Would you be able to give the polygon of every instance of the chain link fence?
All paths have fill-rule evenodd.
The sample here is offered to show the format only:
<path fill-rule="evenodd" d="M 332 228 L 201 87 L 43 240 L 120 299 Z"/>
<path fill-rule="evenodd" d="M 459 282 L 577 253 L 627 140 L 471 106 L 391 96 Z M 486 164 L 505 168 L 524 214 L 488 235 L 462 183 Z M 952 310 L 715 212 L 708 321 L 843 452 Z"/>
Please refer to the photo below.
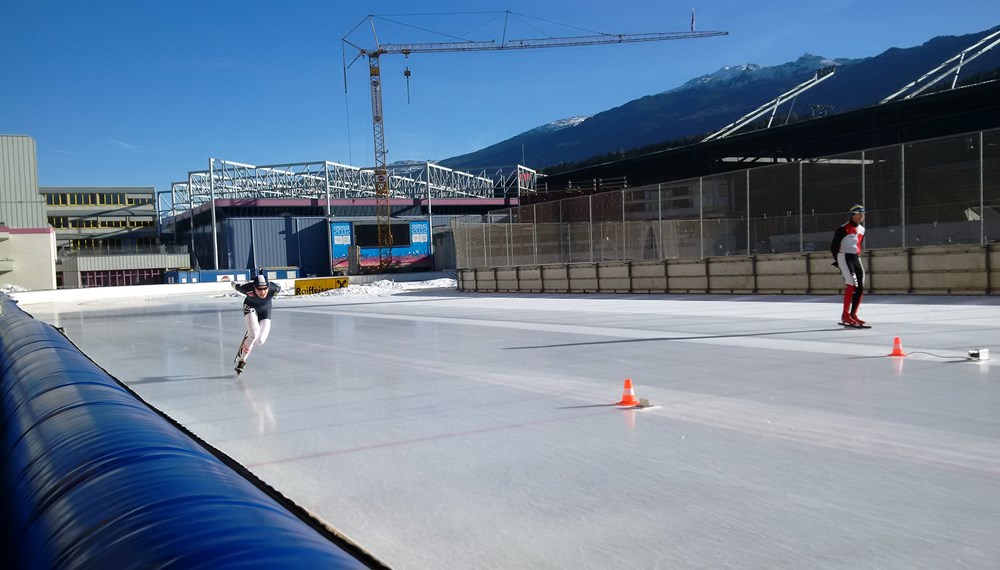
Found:
<path fill-rule="evenodd" d="M 455 218 L 452 222 L 455 239 L 457 268 L 473 268 L 587 262 L 651 260 L 819 251 L 828 250 L 834 230 L 848 219 L 847 211 L 854 202 L 867 206 L 865 246 L 870 249 L 959 244 L 986 244 L 1000 241 L 1000 129 L 995 129 L 838 155 L 772 165 L 714 175 L 506 209 L 481 216 Z"/>

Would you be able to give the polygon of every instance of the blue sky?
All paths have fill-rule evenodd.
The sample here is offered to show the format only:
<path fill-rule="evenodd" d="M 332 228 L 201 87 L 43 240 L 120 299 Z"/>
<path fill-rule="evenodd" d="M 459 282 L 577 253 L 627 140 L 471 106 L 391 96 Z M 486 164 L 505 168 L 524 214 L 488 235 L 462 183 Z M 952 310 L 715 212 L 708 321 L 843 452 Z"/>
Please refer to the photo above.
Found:
<path fill-rule="evenodd" d="M 376 23 L 379 39 L 386 44 L 452 40 L 444 34 L 472 39 L 499 39 L 503 20 L 491 14 L 506 10 L 532 18 L 510 17 L 506 34 L 518 38 L 606 33 L 676 32 L 689 30 L 691 7 L 696 8 L 698 30 L 728 30 L 729 36 L 655 43 L 497 52 L 383 56 L 385 132 L 389 161 L 441 159 L 476 150 L 553 120 L 599 112 L 642 96 L 665 91 L 723 66 L 747 63 L 776 66 L 808 52 L 828 57 L 866 58 L 892 47 L 911 47 L 939 35 L 962 35 L 1000 25 L 1000 1 L 883 0 L 773 1 L 754 3 L 735 0 L 669 1 L 530 0 L 482 1 L 377 1 L 292 0 L 269 2 L 223 0 L 101 1 L 0 0 L 0 134 L 27 134 L 37 140 L 40 185 L 152 185 L 164 192 L 172 181 L 186 180 L 188 170 L 205 170 L 209 156 L 254 164 L 329 160 L 363 166 L 372 164 L 371 106 L 364 59 L 347 70 L 348 95 L 344 91 L 342 38 L 369 14 L 388 15 Z M 367 24 L 349 36 L 356 44 L 374 44 Z M 408 103 L 404 67 L 411 70 Z"/>

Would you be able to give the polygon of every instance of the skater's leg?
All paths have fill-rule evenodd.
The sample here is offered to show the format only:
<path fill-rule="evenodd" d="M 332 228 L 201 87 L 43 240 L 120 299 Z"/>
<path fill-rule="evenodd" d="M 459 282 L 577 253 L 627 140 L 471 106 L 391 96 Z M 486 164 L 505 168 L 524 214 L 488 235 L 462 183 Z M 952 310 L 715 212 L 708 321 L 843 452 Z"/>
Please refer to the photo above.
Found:
<path fill-rule="evenodd" d="M 246 349 L 245 351 L 250 334 L 248 330 L 244 335 L 239 347 L 236 357 L 234 360 L 237 377 L 242 373 L 246 364 Z"/>
<path fill-rule="evenodd" d="M 249 336 L 249 332 L 245 332 L 244 336 L 240 343 L 236 356 L 235 360 L 238 361 L 242 359 L 244 355 L 244 348 L 246 343 Z"/>
<path fill-rule="evenodd" d="M 271 323 L 271 319 L 267 318 L 259 321 L 259 334 L 255 344 L 259 345 L 263 345 L 266 341 L 268 337 Z"/>
<path fill-rule="evenodd" d="M 843 301 L 843 308 L 841 318 L 841 323 L 849 325 L 855 324 L 850 314 L 850 309 L 856 288 L 852 285 L 846 285 Z"/>
<path fill-rule="evenodd" d="M 852 300 L 851 312 L 850 316 L 857 322 L 862 325 L 866 322 L 857 317 L 858 308 L 860 307 L 863 297 L 864 293 L 862 288 L 858 288 L 854 293 Z"/>
<path fill-rule="evenodd" d="M 244 360 L 248 359 L 254 345 L 259 337 L 261 328 L 255 311 L 251 311 L 244 315 L 244 318 L 246 325 L 248 331 L 243 345 L 243 354 L 242 356 Z"/>
<path fill-rule="evenodd" d="M 856 256 L 843 253 L 839 253 L 837 257 L 838 264 L 845 282 L 845 291 L 841 318 L 841 322 L 848 325 L 852 325 L 856 324 L 851 315 L 851 305 L 854 299 L 855 292 L 859 284 L 857 278 L 854 265 L 857 258 Z"/>
<path fill-rule="evenodd" d="M 860 324 L 866 324 L 856 316 L 862 300 L 864 291 L 864 285 L 865 279 L 864 270 L 860 258 L 858 258 L 855 263 L 854 272 L 856 276 L 858 285 L 855 290 L 852 300 L 850 314 L 852 318 Z"/>

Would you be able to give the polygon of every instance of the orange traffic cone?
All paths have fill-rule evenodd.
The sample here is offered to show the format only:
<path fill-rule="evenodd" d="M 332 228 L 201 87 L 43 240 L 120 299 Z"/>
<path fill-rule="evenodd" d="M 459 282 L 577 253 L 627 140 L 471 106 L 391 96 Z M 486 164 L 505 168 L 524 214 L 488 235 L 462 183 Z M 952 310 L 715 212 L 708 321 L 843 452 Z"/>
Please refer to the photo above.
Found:
<path fill-rule="evenodd" d="M 636 407 L 641 403 L 636 399 L 631 380 L 627 377 L 624 382 L 623 396 L 621 401 L 616 404 L 620 406 Z"/>
<path fill-rule="evenodd" d="M 896 357 L 904 357 L 907 355 L 903 351 L 901 343 L 900 337 L 894 337 L 894 342 L 892 352 L 887 356 Z"/>

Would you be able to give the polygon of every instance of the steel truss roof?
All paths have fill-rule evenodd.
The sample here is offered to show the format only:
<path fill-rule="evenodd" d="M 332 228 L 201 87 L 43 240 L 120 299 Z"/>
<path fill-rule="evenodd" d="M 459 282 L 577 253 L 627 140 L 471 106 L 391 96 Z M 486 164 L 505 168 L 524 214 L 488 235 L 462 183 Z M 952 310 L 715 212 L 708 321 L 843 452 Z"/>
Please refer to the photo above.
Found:
<path fill-rule="evenodd" d="M 258 166 L 213 158 L 209 160 L 209 170 L 188 172 L 188 181 L 171 184 L 173 212 L 189 210 L 216 199 L 308 198 L 330 200 L 375 197 L 376 171 L 328 161 L 282 164 Z M 489 177 L 485 171 L 477 175 L 444 167 L 429 162 L 405 168 L 389 169 L 387 179 L 390 198 L 427 198 L 429 189 L 431 199 L 444 198 L 479 198 L 518 197 L 523 193 L 536 191 L 537 172 L 521 165 L 505 174 L 501 169 Z"/>

